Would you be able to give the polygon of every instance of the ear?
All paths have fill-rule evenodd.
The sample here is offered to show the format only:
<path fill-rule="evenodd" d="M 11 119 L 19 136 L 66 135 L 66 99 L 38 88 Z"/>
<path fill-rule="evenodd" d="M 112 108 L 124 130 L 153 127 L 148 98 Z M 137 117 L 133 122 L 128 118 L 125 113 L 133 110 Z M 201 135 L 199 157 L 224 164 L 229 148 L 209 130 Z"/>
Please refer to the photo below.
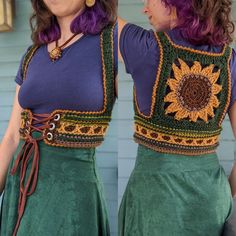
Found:
<path fill-rule="evenodd" d="M 176 7 L 171 7 L 170 18 L 170 29 L 172 29 L 176 26 L 177 22 L 177 18 L 178 20 L 177 16 L 177 12 Z"/>
<path fill-rule="evenodd" d="M 170 6 L 170 15 L 172 20 L 176 20 L 177 18 L 177 12 L 176 7 L 172 6 L 171 8 Z"/>

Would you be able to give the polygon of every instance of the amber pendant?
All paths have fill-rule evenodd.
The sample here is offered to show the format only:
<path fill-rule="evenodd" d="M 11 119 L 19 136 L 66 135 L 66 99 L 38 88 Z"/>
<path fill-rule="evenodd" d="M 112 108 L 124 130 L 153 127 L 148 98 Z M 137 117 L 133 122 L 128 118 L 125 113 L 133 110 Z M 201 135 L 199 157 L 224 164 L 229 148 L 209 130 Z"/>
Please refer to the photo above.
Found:
<path fill-rule="evenodd" d="M 60 47 L 57 47 L 53 49 L 50 53 L 50 57 L 52 61 L 58 60 L 61 56 L 62 55 L 62 51 Z"/>

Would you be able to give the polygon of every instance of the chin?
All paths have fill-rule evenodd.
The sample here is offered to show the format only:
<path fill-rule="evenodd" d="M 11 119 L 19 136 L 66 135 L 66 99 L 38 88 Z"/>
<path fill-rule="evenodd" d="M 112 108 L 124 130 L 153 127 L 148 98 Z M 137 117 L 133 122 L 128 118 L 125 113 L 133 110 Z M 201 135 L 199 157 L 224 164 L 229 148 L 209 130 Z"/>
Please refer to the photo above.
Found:
<path fill-rule="evenodd" d="M 64 14 L 62 13 L 64 12 L 53 12 L 53 16 L 54 15 L 57 17 L 64 17 L 68 15 Z"/>
<path fill-rule="evenodd" d="M 67 14 L 66 15 L 67 11 L 67 7 L 63 6 L 63 4 L 56 4 L 54 5 L 50 3 L 46 5 L 47 7 L 53 15 L 60 17 L 66 16 Z"/>
<path fill-rule="evenodd" d="M 63 8 L 64 7 L 58 8 L 60 7 L 56 8 L 54 6 L 53 10 L 50 11 L 57 17 L 61 17 L 59 18 L 64 17 L 71 16 L 75 17 L 80 14 L 81 14 L 81 13 L 83 9 L 83 8 L 76 10 L 65 9 L 65 7 Z"/>
<path fill-rule="evenodd" d="M 64 17 L 70 15 L 70 12 L 65 11 L 65 9 L 58 9 L 60 8 L 56 9 L 55 6 L 53 10 L 50 11 L 54 14 L 52 15 L 55 15 L 57 17 Z"/>

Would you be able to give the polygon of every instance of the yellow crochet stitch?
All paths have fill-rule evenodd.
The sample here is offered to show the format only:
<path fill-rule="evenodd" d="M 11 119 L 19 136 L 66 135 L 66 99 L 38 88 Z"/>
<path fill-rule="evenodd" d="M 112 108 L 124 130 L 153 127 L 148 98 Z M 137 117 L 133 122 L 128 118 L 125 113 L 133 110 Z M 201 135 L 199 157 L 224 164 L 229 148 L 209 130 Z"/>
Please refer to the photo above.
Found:
<path fill-rule="evenodd" d="M 203 69 L 199 61 L 195 61 L 193 66 L 190 68 L 182 59 L 178 59 L 180 64 L 180 68 L 173 63 L 172 67 L 174 74 L 174 79 L 170 78 L 166 81 L 171 90 L 171 92 L 164 97 L 164 102 L 172 103 L 166 108 L 165 114 L 175 113 L 175 119 L 179 120 L 187 118 L 191 121 L 196 122 L 199 118 L 203 120 L 208 124 L 208 116 L 213 117 L 215 116 L 214 112 L 214 108 L 218 108 L 220 103 L 216 95 L 222 90 L 222 86 L 217 84 L 218 79 L 220 74 L 220 68 L 217 72 L 213 73 L 214 65 L 212 64 L 204 68 Z"/>

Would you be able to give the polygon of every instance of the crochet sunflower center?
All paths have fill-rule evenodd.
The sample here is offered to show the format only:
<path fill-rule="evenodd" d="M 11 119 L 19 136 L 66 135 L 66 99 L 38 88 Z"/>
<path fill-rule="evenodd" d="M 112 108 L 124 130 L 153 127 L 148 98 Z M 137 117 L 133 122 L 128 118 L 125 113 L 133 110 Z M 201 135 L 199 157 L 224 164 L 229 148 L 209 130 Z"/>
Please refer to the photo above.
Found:
<path fill-rule="evenodd" d="M 200 110 L 204 108 L 209 104 L 211 96 L 212 86 L 208 78 L 204 76 L 194 74 L 184 75 L 183 77 L 179 84 L 179 87 L 177 93 L 179 100 L 180 104 L 185 108 L 190 111 L 196 111 Z"/>

